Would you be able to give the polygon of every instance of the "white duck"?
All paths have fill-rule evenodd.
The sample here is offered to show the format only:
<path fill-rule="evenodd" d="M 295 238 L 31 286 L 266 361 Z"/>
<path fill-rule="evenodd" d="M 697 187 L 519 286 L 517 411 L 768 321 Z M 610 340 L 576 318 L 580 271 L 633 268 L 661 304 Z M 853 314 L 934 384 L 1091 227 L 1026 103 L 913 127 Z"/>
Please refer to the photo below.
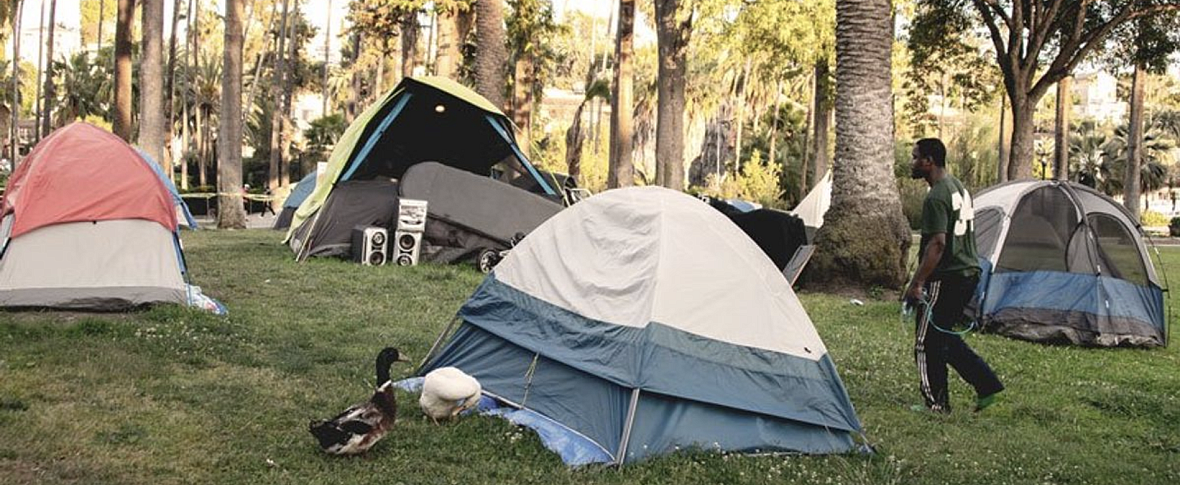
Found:
<path fill-rule="evenodd" d="M 451 419 L 466 410 L 474 408 L 478 404 L 481 393 L 481 386 L 475 378 L 454 367 L 443 367 L 431 371 L 425 375 L 419 403 L 425 415 L 429 417 L 436 424 L 441 420 Z"/>

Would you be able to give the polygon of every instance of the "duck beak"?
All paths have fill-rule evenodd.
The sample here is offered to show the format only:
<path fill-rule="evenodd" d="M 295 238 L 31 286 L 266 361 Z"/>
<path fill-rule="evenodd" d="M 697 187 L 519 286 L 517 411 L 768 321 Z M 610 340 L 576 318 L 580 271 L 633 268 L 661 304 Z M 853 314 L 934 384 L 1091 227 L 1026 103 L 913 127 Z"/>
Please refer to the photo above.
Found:
<path fill-rule="evenodd" d="M 399 354 L 396 360 L 396 361 L 401 362 L 411 362 L 410 358 L 407 356 L 403 354 Z"/>

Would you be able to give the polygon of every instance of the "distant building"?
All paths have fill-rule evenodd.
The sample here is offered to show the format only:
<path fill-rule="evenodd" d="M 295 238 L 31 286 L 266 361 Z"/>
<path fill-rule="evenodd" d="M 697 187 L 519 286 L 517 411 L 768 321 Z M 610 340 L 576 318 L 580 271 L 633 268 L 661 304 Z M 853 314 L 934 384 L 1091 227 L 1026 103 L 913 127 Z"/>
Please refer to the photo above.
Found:
<path fill-rule="evenodd" d="M 1128 111 L 1128 105 L 1117 97 L 1118 79 L 1105 72 L 1075 74 L 1072 90 L 1074 98 L 1076 102 L 1073 113 L 1077 117 L 1093 119 L 1101 123 L 1108 122 L 1118 124 L 1124 120 Z"/>

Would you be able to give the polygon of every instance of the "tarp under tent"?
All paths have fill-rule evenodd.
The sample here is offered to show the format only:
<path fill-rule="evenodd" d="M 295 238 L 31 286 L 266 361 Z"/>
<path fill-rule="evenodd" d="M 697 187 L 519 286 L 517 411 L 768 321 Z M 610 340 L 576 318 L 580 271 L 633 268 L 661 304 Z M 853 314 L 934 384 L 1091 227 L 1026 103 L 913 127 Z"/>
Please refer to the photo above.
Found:
<path fill-rule="evenodd" d="M 832 187 L 832 172 L 828 171 L 827 173 L 790 212 L 803 219 L 810 241 L 814 236 L 814 232 L 823 225 L 825 215 L 831 205 Z"/>
<path fill-rule="evenodd" d="M 177 189 L 170 176 L 166 174 L 162 166 L 155 162 L 153 158 L 141 149 L 136 148 L 136 152 L 145 160 L 159 178 L 165 185 L 172 197 L 175 207 L 176 216 L 181 227 L 187 227 L 194 230 L 198 229 L 199 227 L 188 206 L 184 201 Z"/>
<path fill-rule="evenodd" d="M 751 240 L 721 214 L 687 195 L 656 186 L 610 190 L 569 207 L 532 232 L 495 268 L 458 312 L 454 334 L 447 330 L 419 373 L 453 365 L 479 379 L 485 393 L 508 405 L 535 413 L 598 448 L 598 460 L 620 464 L 688 448 L 738 452 L 840 453 L 855 449 L 861 426 L 830 355 L 794 292 L 773 264 Z"/>
<path fill-rule="evenodd" d="M 299 257 L 323 254 L 319 249 L 322 244 L 335 245 L 344 241 L 326 240 L 320 228 L 327 213 L 346 218 L 351 213 L 330 210 L 339 187 L 349 182 L 376 180 L 390 181 L 400 179 L 409 167 L 422 162 L 432 161 L 480 175 L 491 176 L 493 166 L 501 164 L 523 176 L 536 179 L 539 193 L 560 201 L 563 195 L 538 173 L 515 142 L 511 122 L 501 111 L 480 95 L 451 80 L 437 77 L 405 78 L 379 102 L 369 107 L 345 130 L 332 151 L 322 180 L 296 211 L 286 240 Z M 337 221 L 336 225 L 352 227 L 363 223 L 358 221 Z"/>
<path fill-rule="evenodd" d="M 302 178 L 294 187 L 283 203 L 281 210 L 276 219 L 273 229 L 279 230 L 289 228 L 294 217 L 295 212 L 302 203 L 312 192 L 315 188 L 316 184 L 316 172 L 311 172 Z"/>
<path fill-rule="evenodd" d="M 408 199 L 425 200 L 428 204 L 428 215 L 424 237 L 422 260 L 441 263 L 475 260 L 481 252 L 488 250 L 499 252 L 510 248 L 514 240 L 529 233 L 564 208 L 561 204 L 505 183 L 433 162 L 426 162 L 414 166 L 407 170 L 398 187 L 400 195 Z"/>
<path fill-rule="evenodd" d="M 154 303 L 180 303 L 224 314 L 224 307 L 185 282 L 185 262 L 177 231 L 178 223 L 173 198 L 164 182 L 135 150 L 113 134 L 87 123 L 74 123 L 55 131 L 38 144 L 12 175 L 0 206 L 0 242 L 0 306 L 100 310 L 118 310 Z"/>
<path fill-rule="evenodd" d="M 975 196 L 974 219 L 978 250 L 984 270 L 980 285 L 980 318 L 983 328 L 1020 339 L 1044 342 L 1100 346 L 1153 346 L 1167 344 L 1161 282 L 1151 261 L 1142 229 L 1119 203 L 1092 189 L 1075 183 L 1055 181 L 1015 181 L 995 186 Z"/>

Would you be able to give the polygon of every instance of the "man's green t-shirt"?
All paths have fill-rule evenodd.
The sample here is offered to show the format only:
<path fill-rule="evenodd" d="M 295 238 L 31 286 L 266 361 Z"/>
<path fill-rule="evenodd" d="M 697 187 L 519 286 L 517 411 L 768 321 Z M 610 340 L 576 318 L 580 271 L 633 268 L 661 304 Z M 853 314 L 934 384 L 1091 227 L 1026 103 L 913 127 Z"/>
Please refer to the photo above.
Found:
<path fill-rule="evenodd" d="M 974 212 L 970 192 L 956 179 L 948 174 L 931 187 L 924 202 L 920 227 L 921 237 L 919 257 L 925 254 L 927 244 L 933 234 L 946 233 L 946 248 L 932 276 L 934 278 L 951 275 L 968 277 L 977 276 L 980 272 L 974 232 Z"/>

